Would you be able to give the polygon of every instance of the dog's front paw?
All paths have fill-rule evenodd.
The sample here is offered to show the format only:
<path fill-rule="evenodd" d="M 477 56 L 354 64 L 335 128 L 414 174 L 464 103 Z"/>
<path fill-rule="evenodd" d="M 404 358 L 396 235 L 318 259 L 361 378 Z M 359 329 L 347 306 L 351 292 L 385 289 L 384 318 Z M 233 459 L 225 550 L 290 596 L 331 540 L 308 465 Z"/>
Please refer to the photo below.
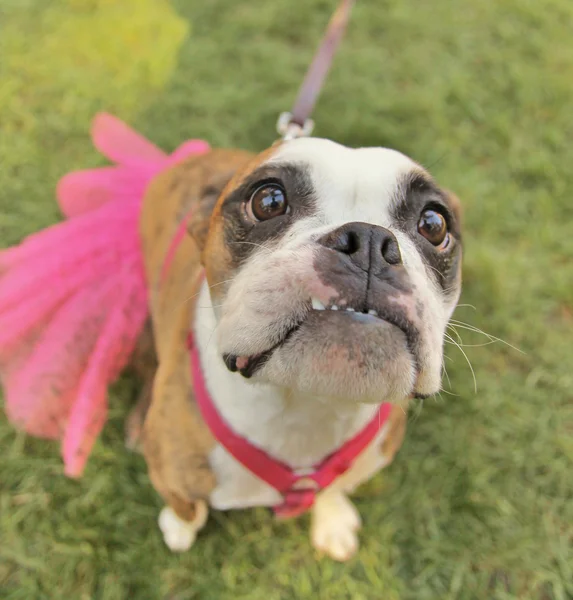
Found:
<path fill-rule="evenodd" d="M 357 532 L 361 525 L 360 517 L 356 509 L 348 499 L 341 493 L 329 493 L 318 496 L 312 511 L 311 540 L 314 548 L 338 561 L 347 561 L 357 552 L 359 546 Z"/>
<path fill-rule="evenodd" d="M 196 539 L 197 533 L 206 523 L 208 511 L 206 504 L 199 500 L 196 504 L 196 515 L 193 521 L 186 521 L 177 516 L 171 507 L 167 506 L 161 510 L 158 521 L 159 527 L 163 535 L 165 544 L 174 552 L 183 552 L 190 549 Z"/>

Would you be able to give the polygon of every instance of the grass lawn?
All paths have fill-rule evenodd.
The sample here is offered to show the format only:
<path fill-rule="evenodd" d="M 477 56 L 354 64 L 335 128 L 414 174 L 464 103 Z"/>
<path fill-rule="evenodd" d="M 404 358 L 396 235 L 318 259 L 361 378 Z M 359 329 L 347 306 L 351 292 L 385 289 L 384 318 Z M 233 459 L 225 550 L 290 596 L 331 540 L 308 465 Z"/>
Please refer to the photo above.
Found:
<path fill-rule="evenodd" d="M 185 555 L 170 555 L 155 524 L 161 502 L 149 483 L 143 459 L 124 450 L 122 428 L 128 402 L 137 392 L 135 383 L 126 377 L 113 390 L 109 422 L 81 481 L 64 479 L 57 444 L 25 438 L 0 419 L 0 598 L 13 600 L 60 599 L 351 600 L 510 599 L 564 600 L 573 598 L 573 48 L 573 2 L 569 0 L 475 0 L 463 4 L 445 0 L 363 0 L 357 4 L 350 28 L 316 111 L 317 134 L 352 146 L 381 145 L 397 148 L 429 167 L 440 183 L 456 191 L 465 205 L 465 288 L 455 318 L 510 342 L 524 353 L 459 328 L 477 379 L 477 394 L 470 369 L 457 347 L 449 346 L 444 393 L 412 410 L 406 441 L 394 464 L 361 489 L 357 503 L 365 521 L 359 556 L 344 566 L 316 558 L 308 540 L 308 519 L 278 524 L 266 510 L 213 514 L 197 545 Z M 98 109 L 114 112 L 170 151 L 187 137 L 203 137 L 214 145 L 262 149 L 272 141 L 277 113 L 289 107 L 335 1 L 323 0 L 0 0 L 0 246 L 7 246 L 59 218 L 53 192 L 57 179 L 69 170 L 102 164 L 86 136 L 91 118 Z"/>

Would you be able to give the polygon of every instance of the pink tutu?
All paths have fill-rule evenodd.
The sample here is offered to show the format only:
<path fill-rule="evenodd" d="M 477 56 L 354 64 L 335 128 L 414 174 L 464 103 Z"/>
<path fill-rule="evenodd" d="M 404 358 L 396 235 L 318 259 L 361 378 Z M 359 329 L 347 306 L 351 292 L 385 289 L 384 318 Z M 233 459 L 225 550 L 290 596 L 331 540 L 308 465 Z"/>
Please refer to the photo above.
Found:
<path fill-rule="evenodd" d="M 108 386 L 126 365 L 148 315 L 147 293 L 138 230 L 138 221 L 143 194 L 152 178 L 166 168 L 190 155 L 208 152 L 208 143 L 198 140 L 187 141 L 169 156 L 112 115 L 98 114 L 93 122 L 92 139 L 97 149 L 116 164 L 111 166 L 67 174 L 59 183 L 57 192 L 59 204 L 67 220 L 29 237 L 17 246 L 0 252 L 0 377 L 4 386 L 7 415 L 13 423 L 32 435 L 62 440 L 62 454 L 67 476 L 81 476 L 92 447 L 106 420 Z"/>

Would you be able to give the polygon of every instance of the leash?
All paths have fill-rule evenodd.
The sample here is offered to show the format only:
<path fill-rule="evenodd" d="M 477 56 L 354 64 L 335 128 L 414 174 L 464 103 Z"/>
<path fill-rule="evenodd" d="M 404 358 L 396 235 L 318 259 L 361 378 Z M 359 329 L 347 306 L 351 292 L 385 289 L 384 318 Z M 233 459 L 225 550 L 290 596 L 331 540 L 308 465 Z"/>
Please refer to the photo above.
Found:
<path fill-rule="evenodd" d="M 277 131 L 284 141 L 296 138 L 310 136 L 314 127 L 314 122 L 310 117 L 319 95 L 324 81 L 343 36 L 350 16 L 351 8 L 356 0 L 341 0 L 330 20 L 325 34 L 315 54 L 312 62 L 306 74 L 291 112 L 282 112 L 277 122 Z"/>

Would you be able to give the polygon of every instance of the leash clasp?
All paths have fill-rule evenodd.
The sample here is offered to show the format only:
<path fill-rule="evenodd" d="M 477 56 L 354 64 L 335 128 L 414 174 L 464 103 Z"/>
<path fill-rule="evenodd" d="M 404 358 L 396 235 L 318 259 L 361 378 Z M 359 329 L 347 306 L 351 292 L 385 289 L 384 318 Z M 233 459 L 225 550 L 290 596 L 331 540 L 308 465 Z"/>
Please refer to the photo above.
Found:
<path fill-rule="evenodd" d="M 278 133 L 282 138 L 285 141 L 302 137 L 306 137 L 310 136 L 314 128 L 314 121 L 309 118 L 305 119 L 302 126 L 293 119 L 292 113 L 288 112 L 282 112 L 279 116 L 276 127 Z"/>
<path fill-rule="evenodd" d="M 277 131 L 284 141 L 310 136 L 314 127 L 314 122 L 309 118 L 319 95 L 324 80 L 343 35 L 350 16 L 350 12 L 355 0 L 340 0 L 338 5 L 330 20 L 325 34 L 321 42 L 299 90 L 292 112 L 282 112 L 277 123 Z"/>

